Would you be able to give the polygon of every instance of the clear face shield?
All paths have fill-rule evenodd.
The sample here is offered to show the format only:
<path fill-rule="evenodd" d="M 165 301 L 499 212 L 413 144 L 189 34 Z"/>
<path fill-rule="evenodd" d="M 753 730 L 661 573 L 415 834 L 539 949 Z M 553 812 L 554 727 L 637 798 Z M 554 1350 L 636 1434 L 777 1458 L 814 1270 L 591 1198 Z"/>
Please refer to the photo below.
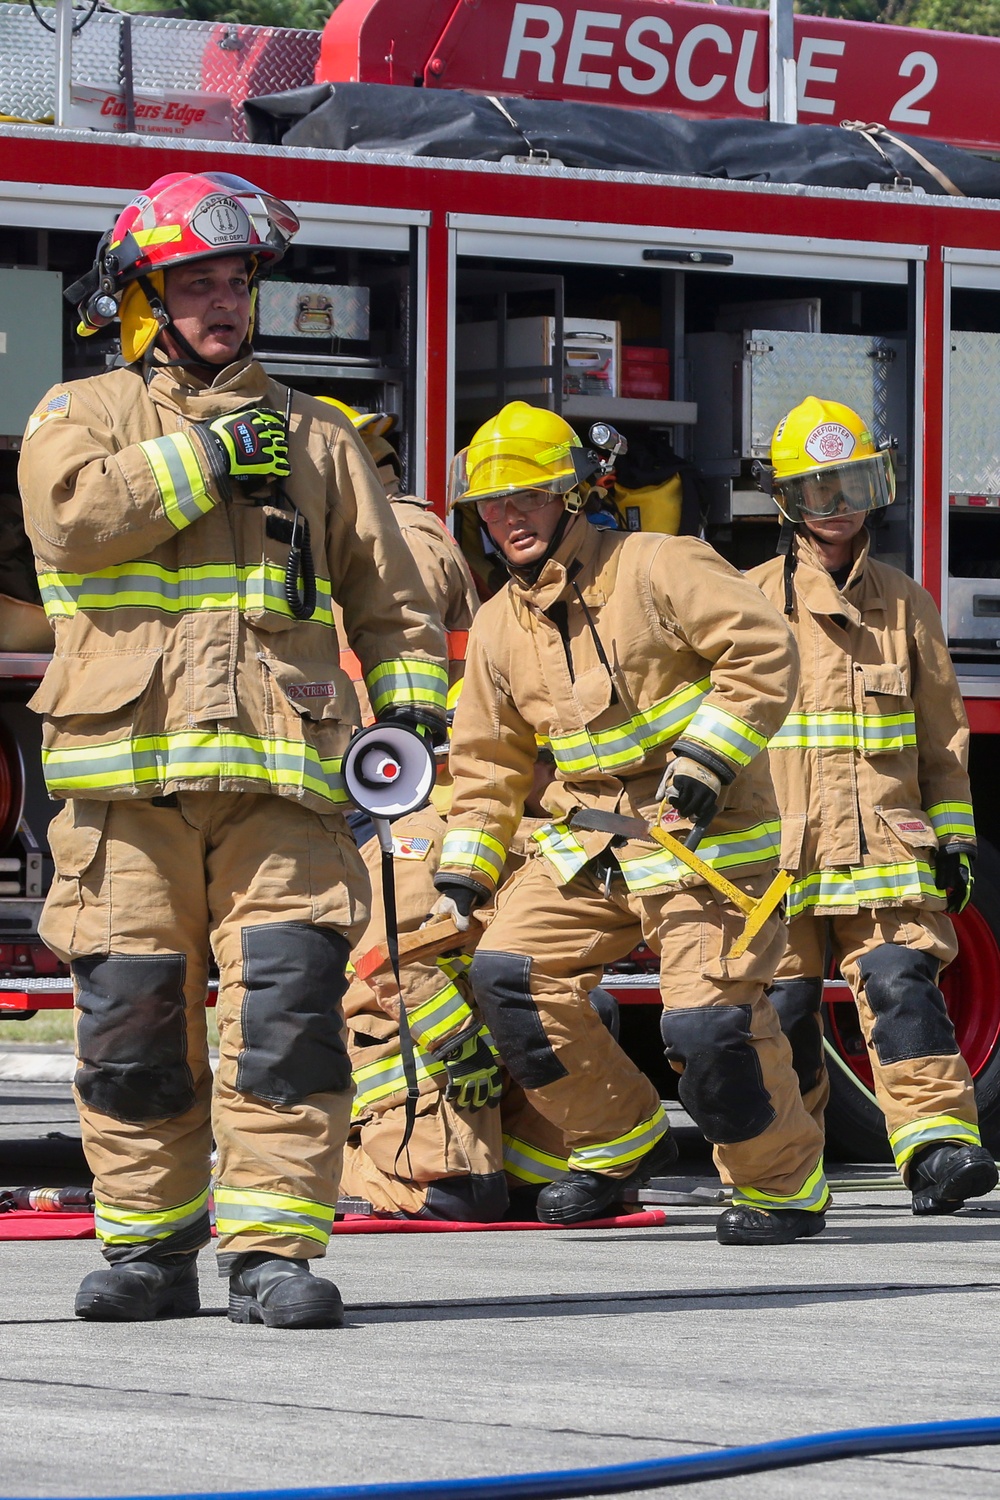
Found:
<path fill-rule="evenodd" d="M 483 519 L 489 521 L 482 507 L 488 505 L 494 518 L 501 515 L 508 499 L 526 515 L 541 508 L 555 496 L 569 496 L 580 484 L 570 447 L 541 449 L 536 441 L 525 439 L 506 439 L 495 444 L 482 444 L 461 450 L 452 461 L 449 479 L 448 510 L 459 504 L 475 502 Z"/>
<path fill-rule="evenodd" d="M 220 172 L 211 172 L 211 179 L 241 202 L 254 224 L 255 229 L 263 242 L 282 255 L 288 244 L 300 228 L 300 221 L 288 204 L 241 178 L 231 174 Z"/>
<path fill-rule="evenodd" d="M 881 451 L 869 458 L 840 465 L 824 466 L 804 475 L 773 481 L 773 497 L 780 512 L 790 523 L 799 524 L 814 519 L 828 519 L 837 515 L 860 512 L 865 513 L 890 505 L 895 497 L 895 475 L 889 452 Z"/>

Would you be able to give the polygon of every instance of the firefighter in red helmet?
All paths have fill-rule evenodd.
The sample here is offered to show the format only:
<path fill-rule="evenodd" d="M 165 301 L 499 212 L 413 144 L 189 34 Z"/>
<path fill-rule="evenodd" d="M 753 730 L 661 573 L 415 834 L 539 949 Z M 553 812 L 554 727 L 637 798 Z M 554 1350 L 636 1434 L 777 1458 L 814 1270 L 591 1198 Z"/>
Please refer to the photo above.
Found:
<path fill-rule="evenodd" d="M 124 210 L 75 293 L 84 334 L 119 318 L 124 367 L 48 391 L 29 420 L 19 468 L 26 518 L 57 649 L 33 704 L 45 717 L 43 764 L 50 794 L 64 803 L 50 830 L 56 873 L 40 927 L 47 942 L 72 964 L 78 1014 L 76 1089 L 106 1265 L 83 1279 L 75 1309 L 84 1319 L 135 1320 L 198 1310 L 197 1251 L 208 1242 L 212 1134 L 219 1154 L 214 1191 L 220 1274 L 229 1278 L 231 1319 L 283 1327 L 339 1326 L 344 1313 L 336 1286 L 308 1270 L 328 1244 L 353 1093 L 341 1009 L 348 952 L 367 921 L 369 881 L 346 824 L 341 759 L 357 716 L 355 692 L 339 661 L 332 605 L 341 605 L 348 643 L 361 662 L 374 712 L 440 738 L 445 729 L 445 644 L 391 510 L 351 424 L 330 407 L 276 385 L 253 358 L 250 343 L 257 276 L 278 260 L 298 224 L 289 207 L 241 179 L 215 173 L 164 176 Z M 206 1042 L 205 999 L 210 954 L 218 965 L 219 1066 L 213 1083 Z"/>

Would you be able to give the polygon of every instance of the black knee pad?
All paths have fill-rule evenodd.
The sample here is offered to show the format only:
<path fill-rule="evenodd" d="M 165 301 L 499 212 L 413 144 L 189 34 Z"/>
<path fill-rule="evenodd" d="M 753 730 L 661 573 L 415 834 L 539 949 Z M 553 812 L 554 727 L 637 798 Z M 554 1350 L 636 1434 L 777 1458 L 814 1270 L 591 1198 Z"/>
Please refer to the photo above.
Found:
<path fill-rule="evenodd" d="M 530 989 L 531 958 L 525 956 L 480 948 L 475 953 L 470 972 L 470 979 L 478 1006 L 505 1064 L 513 1079 L 523 1088 L 542 1088 L 568 1075 L 567 1070 L 556 1056 L 546 1034 Z"/>
<path fill-rule="evenodd" d="M 959 1050 L 942 994 L 936 983 L 939 965 L 934 956 L 897 944 L 884 944 L 861 957 L 859 967 L 868 1003 L 875 1017 L 872 1040 L 880 1063 L 886 1065 L 910 1059 L 934 1056 L 956 1055 Z"/>
<path fill-rule="evenodd" d="M 503 1170 L 488 1174 L 473 1174 L 463 1177 L 440 1179 L 429 1185 L 419 1217 L 445 1221 L 491 1223 L 502 1220 L 508 1206 L 508 1191 Z"/>
<path fill-rule="evenodd" d="M 603 1024 L 615 1041 L 619 1041 L 620 1027 L 620 1015 L 618 1002 L 612 994 L 602 987 L 598 986 L 589 992 L 590 1003 L 598 1014 Z"/>
<path fill-rule="evenodd" d="M 793 1065 L 803 1094 L 816 1087 L 821 1081 L 825 1069 L 822 1035 L 818 1019 L 823 995 L 823 981 L 821 977 L 777 980 L 768 992 L 768 996 L 778 1015 L 782 1031 L 791 1045 Z"/>
<path fill-rule="evenodd" d="M 185 1113 L 195 1102 L 194 1080 L 188 1066 L 184 987 L 187 960 L 183 954 L 149 955 L 109 955 L 75 959 L 70 967 L 77 985 L 78 1028 L 77 1046 L 81 1064 L 73 1079 L 81 1099 L 92 1109 L 127 1123 L 175 1117 Z"/>
<path fill-rule="evenodd" d="M 344 1025 L 340 1002 L 347 986 L 345 971 L 350 949 L 346 937 L 332 929 L 294 922 L 247 926 L 242 931 L 244 998 L 241 1013 L 243 1048 L 238 1057 L 236 1087 L 240 1091 L 283 1106 L 298 1103 L 312 1094 L 344 1091 L 351 1087 L 351 1067 L 345 1043 Z"/>
<path fill-rule="evenodd" d="M 750 1036 L 751 1006 L 722 1005 L 664 1011 L 661 1021 L 661 1032 L 668 1060 L 684 1067 L 678 1086 L 679 1099 L 705 1136 L 718 1144 L 734 1143 L 754 1138 L 771 1124 L 776 1116 L 763 1081 L 759 1060 Z"/>

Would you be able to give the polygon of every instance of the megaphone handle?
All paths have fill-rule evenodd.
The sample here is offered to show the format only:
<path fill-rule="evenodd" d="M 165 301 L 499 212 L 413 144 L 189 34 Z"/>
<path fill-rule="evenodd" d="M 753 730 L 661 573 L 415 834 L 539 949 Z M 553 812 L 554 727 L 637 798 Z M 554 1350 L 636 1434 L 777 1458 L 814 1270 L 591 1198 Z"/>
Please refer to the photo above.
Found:
<path fill-rule="evenodd" d="M 372 820 L 383 856 L 387 854 L 391 857 L 393 850 L 393 842 L 390 821 L 373 815 Z"/>

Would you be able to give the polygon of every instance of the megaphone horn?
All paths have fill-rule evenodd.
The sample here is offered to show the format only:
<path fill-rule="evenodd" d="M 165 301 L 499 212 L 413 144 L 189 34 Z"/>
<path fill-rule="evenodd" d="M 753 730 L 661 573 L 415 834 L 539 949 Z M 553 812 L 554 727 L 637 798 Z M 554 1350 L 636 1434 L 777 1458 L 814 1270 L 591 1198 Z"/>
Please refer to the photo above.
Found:
<path fill-rule="evenodd" d="M 356 734 L 351 741 L 343 761 L 343 777 L 349 797 L 356 806 L 373 818 L 390 819 L 415 811 L 426 804 L 435 780 L 435 763 L 431 747 L 420 735 L 403 726 L 376 724 Z"/>

